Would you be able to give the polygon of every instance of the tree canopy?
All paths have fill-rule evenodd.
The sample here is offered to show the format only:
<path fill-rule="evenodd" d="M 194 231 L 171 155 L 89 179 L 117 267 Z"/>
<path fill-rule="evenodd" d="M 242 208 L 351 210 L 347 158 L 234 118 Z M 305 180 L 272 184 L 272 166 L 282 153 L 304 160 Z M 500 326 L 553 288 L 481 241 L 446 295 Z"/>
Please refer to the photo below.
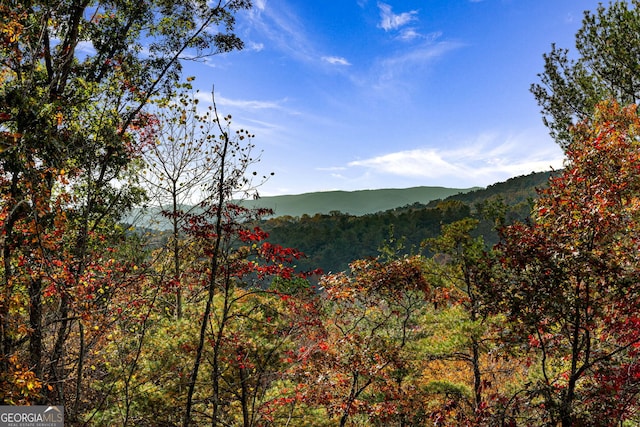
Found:
<path fill-rule="evenodd" d="M 596 104 L 603 100 L 611 98 L 623 104 L 635 103 L 640 97 L 640 19 L 639 0 L 613 1 L 607 6 L 600 4 L 596 11 L 585 11 L 582 26 L 576 35 L 576 54 L 568 49 L 552 45 L 551 51 L 544 55 L 544 70 L 539 76 L 541 81 L 532 85 L 531 90 L 541 108 L 544 122 L 556 142 L 566 150 L 573 139 L 570 127 L 593 116 Z"/>
<path fill-rule="evenodd" d="M 361 218 L 338 213 L 262 221 L 268 210 L 249 208 L 232 200 L 239 193 L 251 193 L 258 178 L 252 132 L 234 129 L 229 115 L 219 116 L 215 103 L 204 109 L 180 75 L 182 61 L 243 47 L 233 30 L 235 14 L 251 6 L 250 1 L 90 1 L 2 2 L 0 18 L 0 400 L 3 405 L 62 405 L 67 425 L 128 426 L 345 426 L 350 425 L 519 426 L 627 426 L 640 424 L 640 123 L 636 105 L 638 13 L 621 1 L 587 14 L 577 42 L 582 58 L 570 62 L 566 51 L 556 49 L 547 56 L 542 85 L 533 86 L 550 127 L 566 150 L 567 162 L 529 202 L 531 177 L 510 183 L 514 211 L 498 199 L 467 194 L 426 207 L 415 205 Z M 123 213 L 152 199 L 151 186 L 173 228 L 167 235 L 146 233 L 122 222 Z M 325 274 L 315 268 L 320 258 L 306 258 L 308 271 L 300 272 L 304 253 L 269 236 L 269 231 L 313 249 L 329 238 L 333 245 L 321 249 L 338 270 Z M 184 212 L 182 203 L 197 196 L 197 207 Z M 500 185 L 485 190 L 493 196 Z"/>
<path fill-rule="evenodd" d="M 75 421 L 89 392 L 85 371 L 90 352 L 105 336 L 97 332 L 108 326 L 115 301 L 130 292 L 137 307 L 145 306 L 146 296 L 140 295 L 144 249 L 134 249 L 136 243 L 117 222 L 123 213 L 146 197 L 138 184 L 141 154 L 154 140 L 152 128 L 154 117 L 146 108 L 149 98 L 172 91 L 181 71 L 182 62 L 242 48 L 242 41 L 234 34 L 235 14 L 252 6 L 249 0 L 219 2 L 191 1 L 12 1 L 0 3 L 0 187 L 2 230 L 2 294 L 0 302 L 2 401 L 8 403 L 31 402 L 75 402 L 66 406 L 70 420 Z M 31 375 L 26 383 L 20 375 Z"/>

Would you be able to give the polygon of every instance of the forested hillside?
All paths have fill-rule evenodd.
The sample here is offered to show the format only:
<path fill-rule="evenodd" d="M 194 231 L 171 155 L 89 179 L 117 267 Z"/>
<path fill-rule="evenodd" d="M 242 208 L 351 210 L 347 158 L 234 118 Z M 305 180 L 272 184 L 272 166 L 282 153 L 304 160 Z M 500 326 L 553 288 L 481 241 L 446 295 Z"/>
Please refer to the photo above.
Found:
<path fill-rule="evenodd" d="M 467 217 L 476 217 L 480 222 L 474 235 L 482 235 L 488 248 L 499 241 L 494 225 L 494 219 L 485 217 L 486 206 L 503 204 L 505 220 L 509 222 L 527 219 L 533 203 L 538 195 L 537 190 L 547 187 L 551 172 L 545 172 L 512 178 L 505 182 L 493 184 L 487 188 L 461 193 L 425 204 L 418 202 L 388 210 L 360 216 L 339 212 L 328 214 L 303 215 L 298 217 L 282 216 L 261 222 L 260 226 L 269 232 L 271 241 L 287 247 L 296 247 L 308 256 L 296 262 L 301 271 L 316 268 L 320 268 L 327 272 L 345 271 L 351 261 L 378 256 L 385 241 L 393 240 L 402 246 L 398 254 L 421 254 L 430 255 L 430 251 L 422 245 L 425 240 L 439 235 L 443 224 L 451 223 Z"/>
<path fill-rule="evenodd" d="M 538 190 L 547 187 L 552 176 L 559 174 L 557 171 L 553 172 L 549 171 L 529 174 L 511 178 L 506 181 L 493 184 L 483 189 L 479 189 L 450 196 L 444 200 L 457 200 L 473 207 L 492 199 L 500 199 L 505 205 L 513 207 L 521 205 L 530 205 L 538 196 Z M 432 203 L 427 206 L 433 206 Z"/>
<path fill-rule="evenodd" d="M 421 203 L 425 204 L 433 200 L 440 199 L 474 190 L 475 188 L 464 189 L 440 187 L 416 187 L 401 189 L 383 189 L 352 191 L 329 191 L 294 195 L 274 196 L 242 201 L 243 206 L 272 209 L 274 216 L 296 216 L 320 214 L 328 214 L 332 212 L 338 212 L 355 216 L 360 216 L 387 210 L 413 203 Z"/>
<path fill-rule="evenodd" d="M 450 196 L 463 194 L 478 189 L 474 188 L 462 189 L 443 187 L 422 187 L 395 189 L 384 189 L 349 191 L 328 191 L 291 195 L 273 196 L 233 201 L 246 208 L 271 210 L 264 218 L 283 217 L 301 217 L 305 215 L 312 216 L 319 214 L 323 215 L 339 213 L 354 216 L 360 216 L 377 213 L 410 204 L 426 204 L 435 200 L 441 200 Z M 162 215 L 163 207 L 156 204 L 131 210 L 122 221 L 139 228 L 162 231 L 172 229 L 171 221 Z M 198 211 L 200 207 L 191 205 L 180 205 L 180 209 L 184 211 Z"/>
<path fill-rule="evenodd" d="M 531 174 L 466 194 L 362 216 L 338 213 L 269 218 L 273 212 L 236 203 L 237 194 L 254 195 L 264 175 L 257 173 L 252 132 L 234 128 L 232 118 L 193 88 L 193 77 L 181 77 L 182 60 L 198 60 L 244 47 L 234 32 L 236 14 L 253 6 L 248 0 L 222 2 L 151 0 L 127 2 L 36 1 L 0 3 L 0 401 L 3 419 L 19 420 L 26 405 L 42 416 L 56 412 L 68 426 L 263 426 L 469 426 L 532 427 L 640 426 L 640 117 L 634 101 L 639 98 L 640 2 L 614 2 L 587 14 L 577 38 L 580 53 L 574 62 L 556 47 L 546 56 L 540 85 L 531 87 L 551 132 L 566 152 L 565 168 L 553 174 Z M 126 224 L 128 213 L 147 204 L 161 206 L 167 230 L 145 233 Z M 183 209 L 198 197 L 197 210 Z"/>

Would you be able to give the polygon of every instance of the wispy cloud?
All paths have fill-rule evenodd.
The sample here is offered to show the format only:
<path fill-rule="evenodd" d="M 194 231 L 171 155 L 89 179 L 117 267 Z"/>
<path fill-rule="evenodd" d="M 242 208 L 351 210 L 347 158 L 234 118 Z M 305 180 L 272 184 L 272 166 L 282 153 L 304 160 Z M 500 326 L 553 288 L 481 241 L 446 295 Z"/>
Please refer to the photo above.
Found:
<path fill-rule="evenodd" d="M 418 32 L 417 32 L 415 28 L 407 28 L 402 31 L 398 37 L 403 40 L 409 41 L 410 40 L 418 39 L 424 37 Z"/>
<path fill-rule="evenodd" d="M 78 43 L 76 47 L 76 51 L 89 55 L 95 55 L 96 51 L 93 45 L 90 41 L 82 41 Z"/>
<path fill-rule="evenodd" d="M 383 58 L 379 60 L 373 72 L 377 77 L 377 82 L 376 86 L 383 87 L 390 82 L 400 79 L 407 73 L 415 73 L 417 68 L 431 63 L 447 53 L 463 46 L 459 43 L 449 42 L 442 42 L 434 43 L 429 40 L 419 45 L 399 52 L 392 56 Z"/>
<path fill-rule="evenodd" d="M 370 174 L 383 175 L 391 175 L 410 178 L 425 178 L 432 182 L 437 181 L 443 182 L 452 181 L 466 182 L 470 185 L 486 185 L 508 177 L 525 174 L 535 171 L 542 171 L 562 167 L 563 157 L 561 150 L 556 147 L 537 149 L 529 136 L 524 134 L 504 137 L 497 134 L 484 134 L 464 147 L 451 149 L 420 148 L 389 153 L 374 157 L 350 162 L 348 166 L 352 168 L 366 168 Z M 526 157 L 521 157 L 523 143 L 531 147 Z"/>
<path fill-rule="evenodd" d="M 312 42 L 307 36 L 303 25 L 296 14 L 291 11 L 284 3 L 278 2 L 277 8 L 266 0 L 261 0 L 255 3 L 255 7 L 249 14 L 249 19 L 253 30 L 257 30 L 264 42 L 259 42 L 286 53 L 291 57 L 303 61 L 308 62 L 316 60 L 320 55 L 315 54 Z"/>
<path fill-rule="evenodd" d="M 232 99 L 216 94 L 215 97 L 215 101 L 217 105 L 227 107 L 232 107 L 243 110 L 259 110 L 274 109 L 281 110 L 285 108 L 283 104 L 286 102 L 286 99 L 275 101 L 251 100 Z M 212 100 L 212 94 L 200 92 L 196 97 L 207 104 L 211 104 Z"/>
<path fill-rule="evenodd" d="M 292 59 L 312 66 L 316 66 L 322 63 L 328 63 L 332 65 L 345 66 L 352 65 L 347 59 L 341 56 L 322 54 L 323 48 L 315 43 L 313 37 L 310 37 L 306 28 L 294 11 L 287 7 L 285 2 L 278 2 L 276 7 L 265 0 L 262 0 L 249 15 L 253 30 L 257 30 L 261 41 L 251 43 L 250 48 L 257 51 L 267 48 L 279 50 Z"/>
<path fill-rule="evenodd" d="M 245 110 L 277 109 L 283 109 L 283 101 L 271 101 L 249 100 L 243 100 L 231 99 L 220 96 L 216 96 L 216 103 L 222 106 L 233 107 L 239 108 Z"/>
<path fill-rule="evenodd" d="M 442 36 L 442 32 L 421 33 L 417 29 L 412 27 L 408 27 L 400 31 L 396 38 L 405 41 L 422 40 L 426 42 L 434 42 Z"/>
<path fill-rule="evenodd" d="M 347 167 L 343 166 L 337 166 L 335 167 L 320 167 L 316 168 L 316 170 L 323 171 L 331 171 L 329 172 L 343 171 L 347 170 Z"/>
<path fill-rule="evenodd" d="M 322 59 L 324 61 L 334 65 L 351 65 L 348 60 L 342 57 L 330 56 L 323 56 Z"/>
<path fill-rule="evenodd" d="M 398 14 L 394 14 L 390 5 L 382 2 L 378 2 L 378 6 L 381 20 L 378 26 L 386 31 L 395 30 L 417 19 L 417 11 L 415 10 Z"/>
<path fill-rule="evenodd" d="M 254 51 L 257 52 L 259 52 L 263 50 L 264 48 L 264 44 L 262 43 L 250 42 L 249 44 L 249 48 Z"/>

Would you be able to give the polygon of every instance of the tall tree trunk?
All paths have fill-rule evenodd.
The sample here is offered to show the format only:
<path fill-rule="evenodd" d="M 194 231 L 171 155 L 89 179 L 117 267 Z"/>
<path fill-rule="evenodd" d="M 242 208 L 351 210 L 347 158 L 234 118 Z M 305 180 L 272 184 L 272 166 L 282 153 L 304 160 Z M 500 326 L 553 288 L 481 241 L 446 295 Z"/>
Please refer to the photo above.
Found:
<path fill-rule="evenodd" d="M 183 427 L 188 427 L 191 422 L 191 414 L 193 403 L 193 396 L 203 353 L 206 336 L 207 327 L 211 313 L 215 291 L 218 272 L 219 258 L 223 232 L 222 227 L 223 212 L 225 201 L 226 159 L 229 146 L 229 138 L 227 134 L 223 133 L 224 140 L 222 150 L 220 157 L 220 171 L 216 185 L 218 200 L 217 198 L 215 217 L 215 237 L 213 250 L 210 261 L 210 270 L 208 282 L 208 290 L 206 304 L 200 327 L 199 341 L 189 382 L 185 415 L 183 422 Z M 215 426 L 216 420 L 215 415 L 217 411 L 217 406 L 214 409 L 213 425 Z M 214 396 L 214 405 L 218 404 L 215 401 L 218 397 Z"/>
<path fill-rule="evenodd" d="M 4 229 L 5 235 L 3 241 L 2 253 L 3 259 L 3 286 L 2 295 L 0 298 L 0 329 L 2 336 L 2 355 L 0 358 L 0 372 L 7 372 L 9 364 L 8 360 L 11 355 L 13 346 L 13 341 L 11 337 L 9 317 L 9 309 L 12 292 L 12 274 L 11 257 L 12 253 L 9 241 L 12 235 L 12 227 L 10 219 Z"/>
<path fill-rule="evenodd" d="M 50 378 L 50 382 L 53 383 L 55 393 L 50 397 L 50 403 L 54 403 L 58 405 L 64 405 L 65 401 L 64 396 L 64 373 L 62 373 L 64 357 L 64 345 L 68 329 L 70 327 L 69 312 L 69 298 L 65 292 L 62 292 L 61 299 L 58 310 L 59 322 L 60 325 L 57 334 L 53 350 L 51 354 L 49 372 Z"/>
<path fill-rule="evenodd" d="M 180 259 L 179 234 L 178 211 L 177 190 L 174 182 L 174 186 L 172 194 L 173 212 L 172 218 L 173 234 L 173 251 L 174 271 L 173 273 L 174 283 L 176 287 L 175 311 L 175 315 L 178 320 L 182 318 L 182 297 Z"/>
<path fill-rule="evenodd" d="M 251 427 L 248 401 L 249 400 L 248 379 L 247 375 L 246 368 L 242 366 L 239 366 L 239 371 L 241 391 L 241 403 L 243 419 L 243 427 Z"/>
<path fill-rule="evenodd" d="M 77 415 L 79 411 L 81 398 L 81 394 L 82 378 L 84 366 L 85 342 L 84 326 L 83 325 L 82 320 L 78 319 L 79 345 L 80 345 L 79 350 L 78 361 L 76 373 L 76 377 L 75 392 L 73 409 L 71 411 L 70 417 L 70 421 L 77 421 Z"/>
<path fill-rule="evenodd" d="M 474 336 L 472 339 L 472 358 L 474 381 L 474 410 L 478 410 L 480 408 L 482 401 L 482 374 L 480 368 L 480 347 L 477 339 Z"/>
<path fill-rule="evenodd" d="M 32 278 L 29 287 L 29 299 L 30 303 L 29 310 L 29 325 L 30 329 L 29 342 L 29 355 L 31 368 L 37 378 L 42 378 L 43 371 L 42 358 L 43 349 L 42 336 L 42 300 L 41 296 L 42 282 L 41 278 Z"/>

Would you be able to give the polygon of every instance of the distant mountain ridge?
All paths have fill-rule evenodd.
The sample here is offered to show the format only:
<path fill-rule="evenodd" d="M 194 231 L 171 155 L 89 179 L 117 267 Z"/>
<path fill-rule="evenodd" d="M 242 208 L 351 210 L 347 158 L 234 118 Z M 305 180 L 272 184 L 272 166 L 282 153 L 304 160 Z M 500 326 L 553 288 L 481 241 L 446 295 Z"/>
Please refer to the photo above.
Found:
<path fill-rule="evenodd" d="M 270 243 L 295 248 L 306 254 L 306 258 L 298 260 L 297 266 L 301 272 L 320 268 L 326 272 L 347 271 L 350 261 L 378 256 L 381 246 L 392 236 L 400 255 L 427 251 L 422 244 L 425 240 L 440 235 L 443 225 L 469 217 L 479 220 L 475 235 L 481 236 L 489 248 L 499 241 L 495 220 L 484 216 L 482 212 L 487 208 L 503 205 L 505 222 L 526 221 L 530 216 L 532 205 L 538 197 L 538 190 L 546 187 L 553 172 L 539 172 L 512 178 L 478 190 L 461 193 L 424 203 L 414 201 L 388 210 L 362 215 L 355 215 L 336 211 L 323 214 L 319 213 L 294 217 L 277 216 L 257 222 L 259 226 L 268 233 Z M 371 194 L 379 194 L 377 189 Z"/>
<path fill-rule="evenodd" d="M 507 206 L 514 206 L 523 203 L 527 203 L 538 198 L 538 190 L 548 187 L 549 179 L 556 175 L 561 171 L 546 171 L 544 172 L 533 172 L 527 175 L 523 175 L 510 178 L 505 181 L 495 183 L 483 188 L 463 193 L 456 194 L 445 199 L 446 200 L 455 200 L 460 201 L 472 207 L 489 199 L 499 197 Z M 437 201 L 433 201 L 427 206 L 434 207 Z"/>
<path fill-rule="evenodd" d="M 253 200 L 246 200 L 241 202 L 244 206 L 260 208 L 267 208 L 273 210 L 275 217 L 285 216 L 298 217 L 305 215 L 326 214 L 337 212 L 358 216 L 380 212 L 415 203 L 426 204 L 434 200 L 442 199 L 480 189 L 480 187 L 466 188 L 453 188 L 429 186 L 421 186 L 402 189 L 387 189 L 344 191 L 330 191 L 307 193 L 295 195 L 268 196 Z"/>
<path fill-rule="evenodd" d="M 530 215 L 532 204 L 538 196 L 537 190 L 546 187 L 554 172 L 548 171 L 519 176 L 481 188 L 462 189 L 439 187 L 417 187 L 402 189 L 365 190 L 352 192 L 336 191 L 269 197 L 244 202 L 246 206 L 264 207 L 274 209 L 276 214 L 255 223 L 269 234 L 270 243 L 298 249 L 308 256 L 297 261 L 299 272 L 321 268 L 326 272 L 346 270 L 351 261 L 379 255 L 379 247 L 393 234 L 408 251 L 421 247 L 421 241 L 440 235 L 442 225 L 473 215 L 480 221 L 477 232 L 489 247 L 499 241 L 493 221 L 478 215 L 478 208 L 493 201 L 500 201 L 506 205 L 505 217 L 508 222 L 527 219 Z M 158 206 L 133 211 L 124 222 L 138 229 L 161 233 L 169 229 L 168 219 L 162 215 Z M 183 206 L 184 211 L 194 207 Z"/>
<path fill-rule="evenodd" d="M 373 214 L 416 203 L 423 204 L 442 199 L 475 191 L 482 187 L 464 188 L 452 188 L 432 186 L 421 186 L 402 189 L 386 189 L 343 191 L 332 191 L 305 193 L 296 195 L 267 196 L 256 199 L 236 201 L 240 205 L 255 208 L 265 208 L 273 210 L 274 214 L 267 217 L 301 217 L 305 215 L 328 214 L 334 212 L 358 216 Z M 169 220 L 161 214 L 161 208 L 151 206 L 143 209 L 134 209 L 122 222 L 141 228 L 160 230 L 168 230 L 171 226 Z M 193 206 L 182 206 L 182 210 L 189 211 Z"/>
<path fill-rule="evenodd" d="M 293 195 L 268 196 L 253 200 L 245 200 L 236 202 L 248 207 L 265 208 L 273 210 L 274 214 L 266 218 L 286 217 L 299 218 L 304 216 L 325 215 L 337 212 L 356 217 L 381 213 L 409 206 L 418 206 L 435 207 L 438 202 L 444 200 L 457 200 L 471 206 L 494 196 L 500 196 L 507 205 L 515 205 L 537 197 L 535 189 L 545 186 L 552 172 L 540 172 L 516 177 L 484 187 L 460 188 L 452 188 L 436 186 L 423 186 L 400 189 L 379 189 L 369 190 L 316 192 Z M 135 227 L 162 231 L 170 228 L 170 223 L 158 207 L 151 206 L 146 208 L 135 209 L 122 221 Z M 182 206 L 182 210 L 191 210 L 193 206 Z"/>

